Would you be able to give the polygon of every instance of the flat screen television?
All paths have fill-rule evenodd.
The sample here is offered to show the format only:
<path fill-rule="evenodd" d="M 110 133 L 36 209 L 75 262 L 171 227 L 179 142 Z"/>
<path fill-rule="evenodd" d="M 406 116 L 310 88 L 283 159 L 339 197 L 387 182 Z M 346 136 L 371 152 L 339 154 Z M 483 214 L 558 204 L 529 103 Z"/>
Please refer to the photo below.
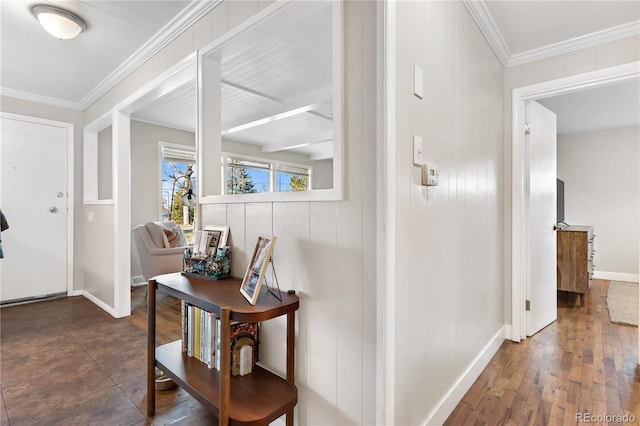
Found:
<path fill-rule="evenodd" d="M 564 204 L 564 183 L 561 179 L 557 179 L 557 222 L 558 223 L 564 222 L 565 217 Z"/>

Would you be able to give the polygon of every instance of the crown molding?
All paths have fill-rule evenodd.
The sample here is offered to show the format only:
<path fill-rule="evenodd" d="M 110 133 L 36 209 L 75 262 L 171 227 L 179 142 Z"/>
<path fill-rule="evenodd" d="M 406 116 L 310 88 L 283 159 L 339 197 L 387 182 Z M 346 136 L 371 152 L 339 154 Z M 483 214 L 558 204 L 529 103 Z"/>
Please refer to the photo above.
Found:
<path fill-rule="evenodd" d="M 69 101 L 6 88 L 0 88 L 0 94 L 29 101 L 42 103 L 54 106 L 84 111 L 148 60 L 174 40 L 202 17 L 217 6 L 223 0 L 207 1 L 194 0 L 173 19 L 163 27 L 141 47 L 103 80 L 78 102 Z"/>
<path fill-rule="evenodd" d="M 636 35 L 640 35 L 640 20 L 638 20 L 596 32 L 577 37 L 560 42 L 527 51 L 514 55 L 509 59 L 507 67 L 515 66 L 582 49 Z"/>
<path fill-rule="evenodd" d="M 0 87 L 0 95 L 19 99 L 27 101 L 45 104 L 52 106 L 57 107 L 81 111 L 82 110 L 79 103 L 35 94 L 3 87 Z"/>
<path fill-rule="evenodd" d="M 207 13 L 217 6 L 223 0 L 217 0 L 213 1 L 193 1 L 178 15 L 160 30 L 146 43 L 110 74 L 84 97 L 79 103 L 82 110 L 85 110 L 111 89 L 157 53 L 175 39 Z"/>
<path fill-rule="evenodd" d="M 640 21 L 635 21 L 549 45 L 516 54 L 511 53 L 491 15 L 487 9 L 483 0 L 463 0 L 463 3 L 503 66 L 507 68 L 539 60 L 593 46 L 640 34 Z"/>
<path fill-rule="evenodd" d="M 503 67 L 507 67 L 512 55 L 495 22 L 486 7 L 484 1 L 480 0 L 463 0 L 463 3 L 470 14 L 478 26 L 483 35 L 490 45 Z"/>

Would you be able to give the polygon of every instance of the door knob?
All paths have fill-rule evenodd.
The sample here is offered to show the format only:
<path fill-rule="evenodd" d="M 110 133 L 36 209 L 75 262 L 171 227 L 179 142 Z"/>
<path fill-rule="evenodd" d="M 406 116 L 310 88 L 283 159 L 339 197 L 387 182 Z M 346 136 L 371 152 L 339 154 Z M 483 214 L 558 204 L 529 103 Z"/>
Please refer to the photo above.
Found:
<path fill-rule="evenodd" d="M 50 207 L 49 210 L 52 213 L 56 213 L 58 211 L 57 207 Z"/>
<path fill-rule="evenodd" d="M 556 224 L 553 225 L 553 230 L 556 231 L 561 228 Z"/>
<path fill-rule="evenodd" d="M 59 191 L 58 191 L 56 196 L 58 197 L 56 198 L 62 198 L 64 196 L 63 192 Z"/>

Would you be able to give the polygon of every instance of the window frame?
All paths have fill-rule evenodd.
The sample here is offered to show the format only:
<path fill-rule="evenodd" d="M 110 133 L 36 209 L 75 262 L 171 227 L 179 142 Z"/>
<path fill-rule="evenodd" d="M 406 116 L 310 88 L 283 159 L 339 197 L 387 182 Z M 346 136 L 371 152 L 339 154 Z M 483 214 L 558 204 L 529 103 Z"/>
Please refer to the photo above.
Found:
<path fill-rule="evenodd" d="M 222 184 L 221 193 L 225 195 L 238 195 L 261 194 L 274 194 L 297 193 L 310 191 L 312 187 L 313 166 L 311 165 L 282 161 L 275 159 L 267 159 L 240 154 L 240 155 L 228 152 L 221 152 L 221 182 Z M 269 179 L 268 186 L 269 190 L 255 193 L 235 194 L 229 194 L 227 184 L 229 160 L 244 161 L 259 164 L 263 164 L 268 172 Z M 277 166 L 282 166 L 300 169 L 304 169 L 308 171 L 307 191 L 276 191 L 276 176 L 279 171 Z"/>

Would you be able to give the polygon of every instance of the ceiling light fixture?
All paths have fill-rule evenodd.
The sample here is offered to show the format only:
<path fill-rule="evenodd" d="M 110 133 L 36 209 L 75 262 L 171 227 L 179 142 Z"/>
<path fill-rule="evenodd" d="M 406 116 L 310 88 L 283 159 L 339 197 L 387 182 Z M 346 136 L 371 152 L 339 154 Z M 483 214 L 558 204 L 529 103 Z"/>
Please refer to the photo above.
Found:
<path fill-rule="evenodd" d="M 72 13 L 63 9 L 54 6 L 44 5 L 35 5 L 30 8 L 32 14 L 37 18 L 39 22 L 45 30 L 58 39 L 70 39 L 75 37 L 87 28 L 87 26 L 83 19 Z"/>

